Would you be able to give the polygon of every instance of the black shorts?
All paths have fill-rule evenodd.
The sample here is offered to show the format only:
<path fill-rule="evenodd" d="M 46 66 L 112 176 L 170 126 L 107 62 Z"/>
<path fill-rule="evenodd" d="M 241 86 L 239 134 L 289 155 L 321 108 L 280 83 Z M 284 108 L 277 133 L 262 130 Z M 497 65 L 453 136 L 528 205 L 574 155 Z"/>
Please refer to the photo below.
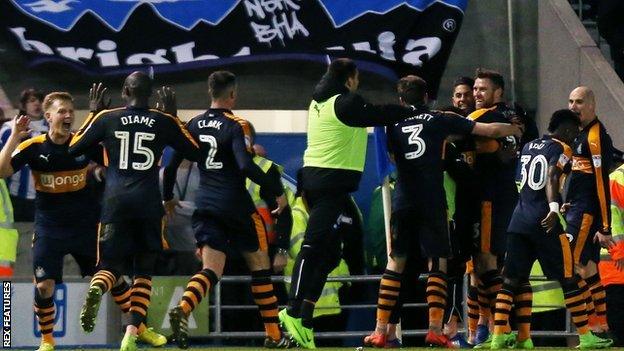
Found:
<path fill-rule="evenodd" d="M 57 236 L 50 236 L 45 227 L 38 227 L 33 236 L 32 252 L 33 256 L 33 271 L 36 283 L 51 278 L 57 283 L 62 283 L 64 255 L 72 255 L 79 266 L 82 276 L 90 276 L 94 274 L 96 267 L 97 237 L 97 227 L 89 228 L 66 228 L 62 231 L 68 235 L 62 239 Z M 57 232 L 63 228 L 55 228 L 50 230 Z"/>
<path fill-rule="evenodd" d="M 102 223 L 98 233 L 98 260 L 107 264 L 117 264 L 122 263 L 127 259 L 137 254 L 144 253 L 157 253 L 168 246 L 164 234 L 164 222 L 163 218 L 146 218 L 148 219 L 127 220 L 118 222 Z"/>
<path fill-rule="evenodd" d="M 391 222 L 391 257 L 405 257 L 409 254 L 414 253 L 421 257 L 428 258 L 447 258 L 451 256 L 451 247 L 446 210 L 424 212 L 412 209 L 404 209 L 392 213 Z"/>
<path fill-rule="evenodd" d="M 507 247 L 506 243 L 507 229 L 516 204 L 509 201 L 488 201 L 486 200 L 481 202 L 481 213 L 478 233 L 475 237 L 477 250 L 478 253 L 490 253 L 497 256 L 503 256 Z"/>
<path fill-rule="evenodd" d="M 474 239 L 476 223 L 472 223 L 472 225 L 460 225 L 461 222 L 454 221 L 449 223 L 452 253 L 453 258 L 460 262 L 466 262 L 471 259 L 474 252 Z"/>
<path fill-rule="evenodd" d="M 466 260 L 471 259 L 474 254 L 478 253 L 478 249 L 475 243 L 479 235 L 479 226 L 481 214 L 480 205 L 480 201 L 478 197 L 477 186 L 474 182 L 464 180 L 465 183 L 460 184 L 464 188 L 460 189 L 459 183 L 456 198 L 456 210 L 454 215 L 455 225 L 455 230 L 451 232 L 451 237 L 453 253 L 454 258 Z"/>
<path fill-rule="evenodd" d="M 206 245 L 215 250 L 225 252 L 228 247 L 234 248 L 244 252 L 255 252 L 259 249 L 268 252 L 268 246 L 267 235 L 262 218 L 256 211 L 248 215 L 232 216 L 220 215 L 202 210 L 196 210 L 192 217 L 192 224 L 198 248 Z"/>
<path fill-rule="evenodd" d="M 507 236 L 507 251 L 504 266 L 504 275 L 508 278 L 520 281 L 524 281 L 528 279 L 534 262 L 538 260 L 546 277 L 551 280 L 563 281 L 572 277 L 574 273 L 574 265 L 571 244 L 562 227 L 558 225 L 559 226 L 549 233 L 542 231 L 530 234 L 526 233 L 509 233 Z"/>
<path fill-rule="evenodd" d="M 572 206 L 566 214 L 566 221 L 567 225 L 566 230 L 568 234 L 572 235 L 573 239 L 572 243 L 573 245 L 574 262 L 585 265 L 590 261 L 598 263 L 600 259 L 600 247 L 599 243 L 594 243 L 593 238 L 595 233 L 600 230 L 600 222 L 599 217 Z"/>

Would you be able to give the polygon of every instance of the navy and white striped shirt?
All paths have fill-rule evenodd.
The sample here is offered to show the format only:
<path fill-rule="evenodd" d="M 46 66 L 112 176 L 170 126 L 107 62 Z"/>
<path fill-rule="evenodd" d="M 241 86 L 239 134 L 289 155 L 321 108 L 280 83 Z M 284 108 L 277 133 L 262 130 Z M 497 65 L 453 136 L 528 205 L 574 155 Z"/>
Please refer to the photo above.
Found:
<path fill-rule="evenodd" d="M 10 177 L 6 179 L 7 186 L 11 195 L 17 197 L 32 200 L 34 200 L 36 193 L 31 172 L 30 166 L 26 165 L 16 172 Z M 30 127 L 32 131 L 28 138 L 37 136 L 48 132 L 49 126 L 44 117 L 40 120 L 32 121 L 30 123 Z M 4 123 L 0 129 L 0 149 L 4 146 L 10 136 L 14 120 Z"/>

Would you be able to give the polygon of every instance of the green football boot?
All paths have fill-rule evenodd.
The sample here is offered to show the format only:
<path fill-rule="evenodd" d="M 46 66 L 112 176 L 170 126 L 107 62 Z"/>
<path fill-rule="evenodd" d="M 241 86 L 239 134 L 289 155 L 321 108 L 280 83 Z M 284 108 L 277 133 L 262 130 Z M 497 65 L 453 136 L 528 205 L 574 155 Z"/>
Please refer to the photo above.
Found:
<path fill-rule="evenodd" d="M 578 346 L 579 349 L 600 349 L 609 348 L 613 343 L 613 339 L 604 339 L 599 337 L 590 332 L 587 333 L 579 336 L 580 343 Z"/>
<path fill-rule="evenodd" d="M 528 339 L 521 341 L 516 341 L 513 347 L 515 349 L 534 349 L 534 345 L 531 338 L 528 338 Z"/>
<path fill-rule="evenodd" d="M 313 329 L 304 327 L 302 324 L 301 318 L 297 318 L 291 317 L 287 312 L 285 308 L 279 312 L 278 316 L 283 326 L 286 330 L 294 339 L 298 343 L 300 347 L 308 349 L 315 349 Z"/>
<path fill-rule="evenodd" d="M 135 335 L 130 334 L 126 333 L 123 338 L 121 344 L 120 351 L 136 351 L 137 349 L 136 343 L 137 339 L 137 336 Z"/>
<path fill-rule="evenodd" d="M 95 321 L 97 317 L 102 297 L 102 291 L 99 287 L 95 286 L 91 286 L 88 291 L 86 298 L 81 310 L 80 315 L 80 324 L 83 330 L 87 333 L 93 332 L 95 325 Z"/>

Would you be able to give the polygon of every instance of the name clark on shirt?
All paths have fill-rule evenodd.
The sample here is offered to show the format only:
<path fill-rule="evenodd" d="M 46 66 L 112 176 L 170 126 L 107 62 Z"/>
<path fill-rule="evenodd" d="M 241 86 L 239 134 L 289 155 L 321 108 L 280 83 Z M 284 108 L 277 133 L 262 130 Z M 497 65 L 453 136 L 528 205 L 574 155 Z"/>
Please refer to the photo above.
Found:
<path fill-rule="evenodd" d="M 207 120 L 202 120 L 198 121 L 198 128 L 215 128 L 219 130 L 220 130 L 221 126 L 223 122 L 222 122 L 215 120 L 205 121 Z"/>

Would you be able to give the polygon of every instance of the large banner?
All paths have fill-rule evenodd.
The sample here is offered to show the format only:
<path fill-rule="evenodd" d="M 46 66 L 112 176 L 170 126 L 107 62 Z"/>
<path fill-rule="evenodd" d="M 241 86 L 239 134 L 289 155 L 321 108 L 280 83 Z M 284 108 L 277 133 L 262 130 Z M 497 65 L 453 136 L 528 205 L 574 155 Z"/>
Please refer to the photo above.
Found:
<path fill-rule="evenodd" d="M 85 73 L 111 75 L 122 74 L 141 68 L 153 67 L 154 72 L 173 72 L 204 67 L 219 66 L 244 61 L 279 60 L 288 59 L 322 61 L 336 57 L 350 57 L 358 60 L 362 69 L 374 71 L 391 79 L 410 73 L 420 75 L 430 83 L 430 92 L 435 98 L 441 76 L 460 27 L 468 0 L 166 0 L 0 0 L 0 18 L 4 39 L 14 43 L 23 53 L 31 66 L 52 62 L 73 67 Z"/>
<path fill-rule="evenodd" d="M 94 331 L 88 335 L 83 332 L 78 322 L 83 299 L 87 292 L 89 287 L 88 281 L 84 282 L 71 282 L 55 285 L 54 301 L 56 312 L 54 322 L 54 331 L 53 335 L 58 345 L 105 345 L 117 340 L 117 334 L 115 330 L 110 335 L 114 340 L 108 338 L 112 315 L 108 314 L 109 305 L 113 302 L 110 298 L 104 298 L 100 306 Z M 9 336 L 11 347 L 38 347 L 41 340 L 37 319 L 33 309 L 34 287 L 31 281 L 27 283 L 12 283 L 10 299 L 12 313 L 9 319 L 10 327 Z M 7 301 L 5 295 L 3 303 Z"/>

